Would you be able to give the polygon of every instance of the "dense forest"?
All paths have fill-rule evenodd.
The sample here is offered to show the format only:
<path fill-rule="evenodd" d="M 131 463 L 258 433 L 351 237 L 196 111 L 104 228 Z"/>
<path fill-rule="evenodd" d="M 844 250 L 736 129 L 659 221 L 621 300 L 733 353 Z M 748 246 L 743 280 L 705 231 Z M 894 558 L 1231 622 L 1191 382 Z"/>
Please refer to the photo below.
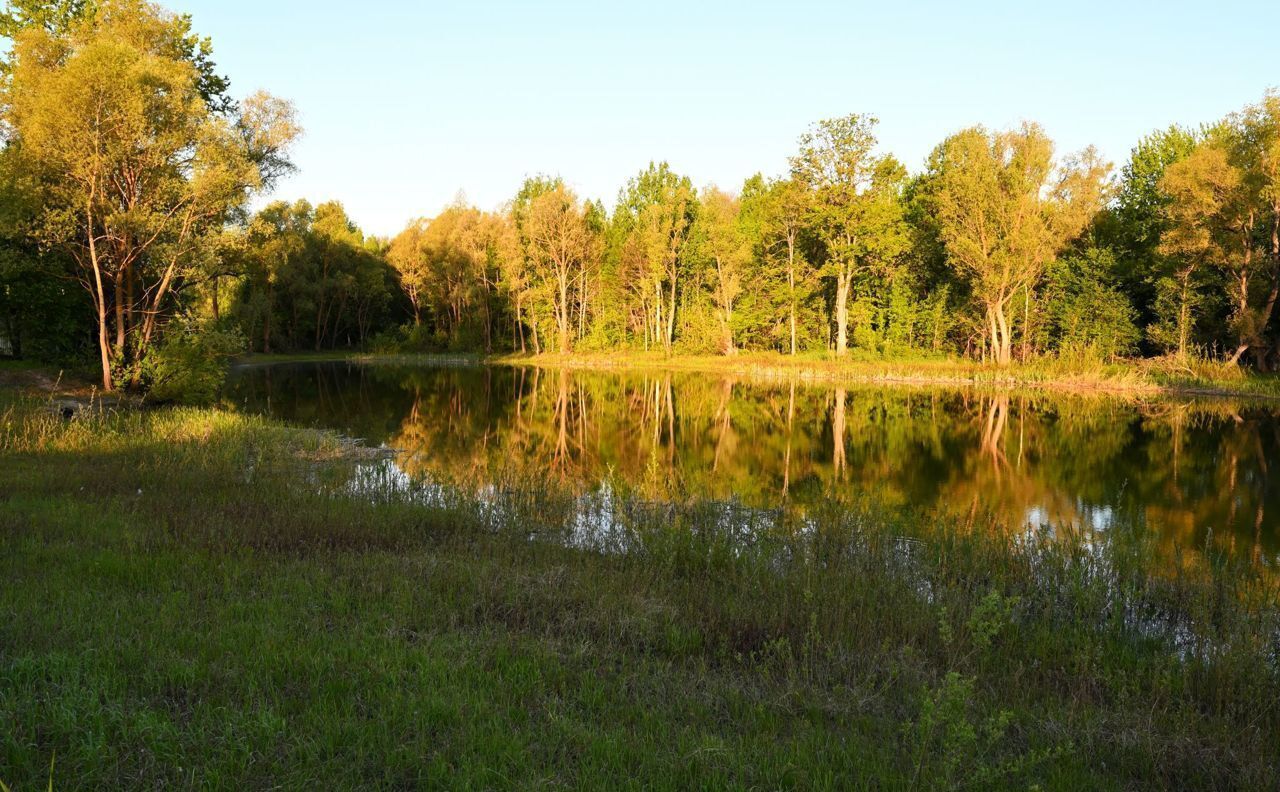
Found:
<path fill-rule="evenodd" d="M 22 0 L 0 17 L 0 32 L 11 44 L 0 65 L 0 353 L 95 365 L 105 387 L 162 388 L 229 354 L 339 349 L 552 353 L 628 350 L 730 355 L 743 350 L 867 357 L 962 356 L 1002 366 L 1043 356 L 1211 358 L 1268 370 L 1280 365 L 1280 332 L 1274 314 L 1280 287 L 1280 93 L 1196 128 L 1168 127 L 1143 137 L 1118 169 L 1092 149 L 1064 154 L 1035 122 L 1002 131 L 975 126 L 944 137 L 916 173 L 883 148 L 871 114 L 821 120 L 802 132 L 783 173 L 752 176 L 734 189 L 698 185 L 663 162 L 651 162 L 622 187 L 612 202 L 577 195 L 562 176 L 532 175 L 501 208 L 479 209 L 460 199 L 434 217 L 414 220 L 391 240 L 365 235 L 337 202 L 260 203 L 290 170 L 289 148 L 301 131 L 290 103 L 262 93 L 236 100 L 189 19 L 140 0 Z"/>

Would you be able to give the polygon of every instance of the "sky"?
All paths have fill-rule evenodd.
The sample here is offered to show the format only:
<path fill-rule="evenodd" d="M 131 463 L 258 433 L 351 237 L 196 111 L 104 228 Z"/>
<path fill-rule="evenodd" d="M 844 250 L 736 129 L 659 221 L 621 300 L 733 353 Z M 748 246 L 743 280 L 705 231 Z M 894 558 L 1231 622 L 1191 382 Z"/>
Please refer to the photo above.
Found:
<path fill-rule="evenodd" d="M 651 0 L 640 2 L 449 2 L 289 0 L 162 0 L 168 8 L 192 15 L 196 31 L 212 38 L 216 61 L 239 97 L 261 88 L 295 103 L 305 131 L 292 156 L 299 170 L 276 188 L 273 198 L 340 201 L 365 232 L 391 236 L 414 217 L 430 217 L 461 195 L 483 209 L 495 209 L 511 197 L 528 174 L 558 174 L 582 195 L 612 204 L 621 185 L 650 162 L 665 160 L 697 184 L 736 189 L 747 176 L 784 174 L 798 136 L 816 120 L 858 112 L 875 115 L 882 147 L 916 171 L 944 136 L 975 123 L 1002 129 L 1030 119 L 1042 124 L 1064 154 L 1094 144 L 1119 167 L 1138 138 L 1159 127 L 1212 121 L 1261 98 L 1267 87 L 1280 86 L 1280 0 L 1004 2 L 714 2 Z"/>

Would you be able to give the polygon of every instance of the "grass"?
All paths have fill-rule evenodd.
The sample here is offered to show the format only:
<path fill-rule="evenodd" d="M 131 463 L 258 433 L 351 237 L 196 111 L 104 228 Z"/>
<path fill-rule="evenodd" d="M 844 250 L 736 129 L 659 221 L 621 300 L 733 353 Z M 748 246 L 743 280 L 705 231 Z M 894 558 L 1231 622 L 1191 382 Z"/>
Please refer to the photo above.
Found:
<path fill-rule="evenodd" d="M 1031 388 L 1137 394 L 1214 395 L 1280 399 L 1280 375 L 1254 373 L 1240 367 L 1201 358 L 1142 358 L 1104 362 L 1088 356 L 1043 357 L 1003 368 L 967 359 L 948 356 L 914 356 L 886 358 L 853 352 L 843 361 L 825 353 L 806 353 L 794 356 L 768 352 L 743 352 L 732 356 L 675 354 L 656 352 L 622 351 L 618 352 L 525 355 L 504 353 L 487 357 L 474 354 L 405 354 L 334 352 L 258 355 L 241 358 L 241 364 L 354 360 L 365 363 L 460 365 L 491 363 L 605 370 L 651 370 L 717 373 L 761 379 L 799 379 L 815 381 L 957 387 Z"/>
<path fill-rule="evenodd" d="M 1277 667 L 1280 600 L 1271 574 L 1231 562 L 1157 568 L 1140 526 L 1113 529 L 1103 536 L 1030 536 L 979 520 L 971 526 L 832 500 L 803 515 L 716 503 L 649 504 L 615 499 L 598 535 L 576 532 L 580 503 L 537 482 L 506 482 L 495 496 L 416 490 L 390 475 L 371 475 L 358 493 L 347 486 L 355 466 L 377 457 L 335 436 L 250 416 L 195 409 L 90 412 L 66 422 L 32 398 L 7 396 L 0 405 L 0 759 L 0 779 L 16 790 L 44 788 L 55 756 L 54 787 L 117 788 L 161 787 L 748 788 L 1275 788 L 1280 782 L 1280 671 Z"/>
<path fill-rule="evenodd" d="M 1179 360 L 1172 358 L 1136 359 L 1106 362 L 1087 357 L 1043 357 L 1004 368 L 967 359 L 943 356 L 892 358 L 852 354 L 842 361 L 827 354 L 804 354 L 793 357 L 777 353 L 750 352 L 733 355 L 667 355 L 656 352 L 630 352 L 622 353 L 589 353 L 498 356 L 495 361 L 518 365 L 562 366 L 601 369 L 626 369 L 647 368 L 733 374 L 761 378 L 798 378 L 807 380 L 920 385 L 1042 388 L 1073 391 L 1097 391 L 1123 393 L 1168 393 L 1280 398 L 1280 377 L 1249 372 L 1239 367 L 1202 359 Z"/>

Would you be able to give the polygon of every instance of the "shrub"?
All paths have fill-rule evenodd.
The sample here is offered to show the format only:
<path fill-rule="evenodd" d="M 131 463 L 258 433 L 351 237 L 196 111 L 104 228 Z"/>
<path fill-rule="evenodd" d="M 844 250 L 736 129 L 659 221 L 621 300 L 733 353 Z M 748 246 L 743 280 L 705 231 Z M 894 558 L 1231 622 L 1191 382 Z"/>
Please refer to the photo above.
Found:
<path fill-rule="evenodd" d="M 149 400 L 163 403 L 204 404 L 213 401 L 224 379 L 230 358 L 244 351 L 247 346 L 245 338 L 239 329 L 225 323 L 202 323 L 189 319 L 182 319 L 169 325 L 161 342 L 143 360 L 142 381 Z"/>

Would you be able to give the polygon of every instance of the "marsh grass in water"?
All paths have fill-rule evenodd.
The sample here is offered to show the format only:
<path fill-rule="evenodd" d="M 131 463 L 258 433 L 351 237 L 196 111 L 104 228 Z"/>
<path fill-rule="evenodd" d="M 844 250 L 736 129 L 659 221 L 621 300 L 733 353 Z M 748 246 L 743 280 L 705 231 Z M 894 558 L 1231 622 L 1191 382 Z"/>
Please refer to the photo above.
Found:
<path fill-rule="evenodd" d="M 353 491 L 353 477 L 380 464 L 348 440 L 255 417 L 207 410 L 95 411 L 66 422 L 38 402 L 18 400 L 0 410 L 0 721 L 0 778 L 17 790 L 43 786 L 56 752 L 56 782 L 75 787 L 232 786 L 687 787 L 1052 788 L 1215 787 L 1274 788 L 1280 779 L 1279 597 L 1270 572 L 1229 556 L 1181 566 L 1154 552 L 1140 525 L 1115 525 L 1104 534 L 1012 530 L 828 499 L 802 511 L 753 509 L 731 502 L 646 503 L 612 491 L 607 509 L 583 510 L 583 497 L 527 480 L 496 484 L 480 494 L 438 485 L 431 496 L 388 477 Z M 584 515 L 609 515 L 596 544 L 580 542 Z"/>

